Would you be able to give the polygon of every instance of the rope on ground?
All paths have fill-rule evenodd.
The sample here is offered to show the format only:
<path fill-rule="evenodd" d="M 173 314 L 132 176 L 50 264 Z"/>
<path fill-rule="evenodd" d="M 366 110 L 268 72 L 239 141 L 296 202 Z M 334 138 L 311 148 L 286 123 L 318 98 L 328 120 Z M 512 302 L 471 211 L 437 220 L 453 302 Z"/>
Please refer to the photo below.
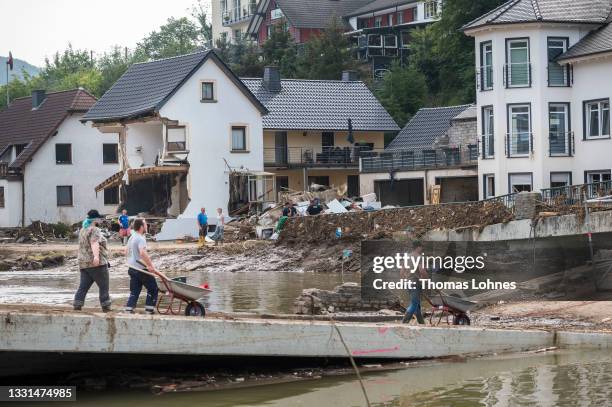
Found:
<path fill-rule="evenodd" d="M 338 327 L 332 319 L 332 324 L 336 331 L 345 349 L 353 367 L 360 384 L 366 403 L 367 407 L 371 406 L 367 393 L 358 368 L 354 359 Z"/>

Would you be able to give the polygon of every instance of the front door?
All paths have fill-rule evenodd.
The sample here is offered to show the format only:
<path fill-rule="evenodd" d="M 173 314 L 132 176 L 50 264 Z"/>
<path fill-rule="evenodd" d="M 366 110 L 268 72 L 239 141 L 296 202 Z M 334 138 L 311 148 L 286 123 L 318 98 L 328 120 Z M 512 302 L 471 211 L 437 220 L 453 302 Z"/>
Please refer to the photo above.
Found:
<path fill-rule="evenodd" d="M 286 165 L 288 162 L 287 139 L 287 132 L 281 131 L 277 131 L 279 132 L 275 132 L 275 163 L 278 165 Z"/>

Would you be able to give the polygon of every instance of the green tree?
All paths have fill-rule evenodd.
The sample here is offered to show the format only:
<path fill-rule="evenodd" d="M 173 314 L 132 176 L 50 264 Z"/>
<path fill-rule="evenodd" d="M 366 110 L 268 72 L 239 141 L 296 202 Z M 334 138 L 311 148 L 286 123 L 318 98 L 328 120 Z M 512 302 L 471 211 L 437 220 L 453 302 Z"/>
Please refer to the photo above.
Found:
<path fill-rule="evenodd" d="M 328 27 L 319 35 L 310 40 L 305 46 L 304 53 L 300 56 L 299 71 L 301 77 L 313 79 L 323 79 L 336 80 L 340 79 L 343 70 L 352 69 L 355 65 L 350 53 L 348 40 L 344 34 L 344 26 L 340 20 L 336 18 L 332 18 Z"/>
<path fill-rule="evenodd" d="M 116 45 L 111 51 L 102 55 L 97 61 L 97 68 L 100 74 L 100 82 L 97 97 L 105 93 L 134 62 L 140 62 L 135 59 L 133 54 L 129 52 L 127 48 L 122 48 Z"/>
<path fill-rule="evenodd" d="M 171 17 L 167 21 L 167 23 L 161 26 L 158 31 L 153 31 L 140 42 L 138 43 L 135 53 L 137 59 L 146 59 L 151 60 L 171 57 L 195 52 L 202 44 L 200 40 L 201 31 L 196 23 L 185 17 L 177 19 Z"/>
<path fill-rule="evenodd" d="M 426 77 L 419 70 L 412 66 L 404 67 L 397 63 L 392 66 L 389 73 L 384 77 L 381 89 L 377 92 L 381 102 L 389 112 L 401 128 L 407 123 L 417 110 L 424 106 L 426 102 L 428 89 L 427 88 Z"/>
<path fill-rule="evenodd" d="M 208 21 L 208 17 L 210 14 L 210 4 L 205 3 L 201 0 L 197 0 L 197 1 L 192 7 L 191 14 L 192 18 L 196 21 L 199 33 L 199 37 L 200 43 L 208 48 L 212 48 L 212 39 L 213 35 L 212 30 L 212 24 Z"/>
<path fill-rule="evenodd" d="M 286 24 L 275 24 L 272 29 L 269 37 L 262 46 L 262 52 L 263 60 L 265 65 L 273 65 L 278 66 L 282 76 L 288 78 L 294 78 L 297 71 L 297 45 L 290 33 L 286 28 Z"/>

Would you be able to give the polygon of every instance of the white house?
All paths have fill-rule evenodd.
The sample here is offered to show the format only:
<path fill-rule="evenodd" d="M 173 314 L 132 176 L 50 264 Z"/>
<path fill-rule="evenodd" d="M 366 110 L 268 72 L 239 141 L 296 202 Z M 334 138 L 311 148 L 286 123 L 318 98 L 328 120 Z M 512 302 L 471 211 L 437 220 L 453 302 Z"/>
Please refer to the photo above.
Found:
<path fill-rule="evenodd" d="M 0 227 L 12 227 L 29 224 L 37 220 L 51 223 L 62 222 L 70 224 L 84 219 L 88 210 L 94 208 L 103 213 L 112 213 L 118 202 L 117 189 L 94 192 L 95 185 L 118 170 L 117 136 L 105 137 L 95 130 L 83 125 L 80 121 L 83 115 L 96 101 L 94 97 L 81 89 L 46 94 L 43 90 L 34 91 L 31 97 L 15 99 L 0 115 Z"/>
<path fill-rule="evenodd" d="M 590 183 L 610 180 L 612 164 L 612 140 L 610 136 L 610 98 L 612 94 L 612 1 L 606 0 L 511 0 L 463 27 L 465 34 L 475 37 L 477 77 L 477 104 L 481 146 L 478 166 L 480 197 L 484 198 L 525 190 L 537 190 L 573 184 Z"/>
<path fill-rule="evenodd" d="M 263 140 L 262 115 L 268 111 L 251 92 L 219 58 L 212 50 L 133 65 L 100 99 L 82 119 L 104 133 L 119 134 L 120 171 L 97 186 L 97 190 L 120 186 L 121 205 L 131 214 L 142 212 L 164 216 L 177 216 L 180 221 L 166 221 L 163 230 L 177 228 L 192 234 L 197 233 L 195 219 L 201 207 L 206 207 L 211 216 L 218 207 L 227 211 L 249 203 L 275 199 L 273 179 L 263 173 Z"/>

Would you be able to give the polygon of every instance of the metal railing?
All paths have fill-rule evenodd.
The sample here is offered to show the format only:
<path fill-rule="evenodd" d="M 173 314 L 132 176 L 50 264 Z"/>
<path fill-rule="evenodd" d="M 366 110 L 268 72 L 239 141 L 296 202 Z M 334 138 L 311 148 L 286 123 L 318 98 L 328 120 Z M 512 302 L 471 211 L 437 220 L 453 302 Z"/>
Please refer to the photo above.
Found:
<path fill-rule="evenodd" d="M 384 151 L 383 149 L 374 150 L 367 147 L 337 147 L 331 146 L 327 147 L 319 146 L 311 147 L 284 147 L 264 148 L 264 165 L 269 166 L 289 166 L 312 167 L 358 167 L 360 158 L 373 156 Z"/>
<path fill-rule="evenodd" d="M 480 66 L 476 74 L 477 89 L 483 91 L 489 90 L 493 89 L 493 65 L 486 65 L 484 66 Z"/>
<path fill-rule="evenodd" d="M 257 5 L 254 1 L 249 4 L 239 7 L 228 9 L 222 11 L 222 17 L 223 25 L 229 25 L 243 21 L 251 17 L 256 11 Z"/>
<path fill-rule="evenodd" d="M 385 151 L 369 157 L 363 157 L 361 161 L 361 172 L 368 172 L 393 171 L 391 170 L 403 171 L 451 167 L 456 167 L 477 165 L 478 155 L 478 149 L 476 145 L 471 145 L 463 148 L 452 148 L 432 150 L 423 150 L 419 151 L 409 150 Z"/>
<path fill-rule="evenodd" d="M 531 72 L 532 68 L 530 62 L 521 62 L 519 63 L 509 63 L 504 65 L 504 84 L 506 88 L 519 87 L 527 87 L 531 86 L 532 80 L 532 76 Z"/>
<path fill-rule="evenodd" d="M 512 211 L 514 209 L 516 196 L 518 195 L 518 192 L 508 194 L 494 197 L 485 199 L 479 202 L 493 202 L 498 201 L 502 203 L 508 208 Z"/>
<path fill-rule="evenodd" d="M 494 137 L 491 133 L 490 135 L 482 135 L 480 141 L 480 146 L 481 156 L 483 159 L 492 158 L 494 157 Z"/>
<path fill-rule="evenodd" d="M 602 182 L 590 183 L 550 188 L 541 190 L 542 198 L 543 201 L 549 204 L 561 204 L 572 205 L 579 204 L 584 202 L 584 198 L 589 199 L 605 196 L 612 195 L 612 181 L 604 181 Z"/>
<path fill-rule="evenodd" d="M 574 132 L 549 132 L 549 155 L 552 157 L 571 157 L 574 153 Z"/>
<path fill-rule="evenodd" d="M 533 133 L 529 132 L 515 132 L 513 133 L 507 133 L 505 137 L 506 157 L 526 157 L 533 153 Z"/>

